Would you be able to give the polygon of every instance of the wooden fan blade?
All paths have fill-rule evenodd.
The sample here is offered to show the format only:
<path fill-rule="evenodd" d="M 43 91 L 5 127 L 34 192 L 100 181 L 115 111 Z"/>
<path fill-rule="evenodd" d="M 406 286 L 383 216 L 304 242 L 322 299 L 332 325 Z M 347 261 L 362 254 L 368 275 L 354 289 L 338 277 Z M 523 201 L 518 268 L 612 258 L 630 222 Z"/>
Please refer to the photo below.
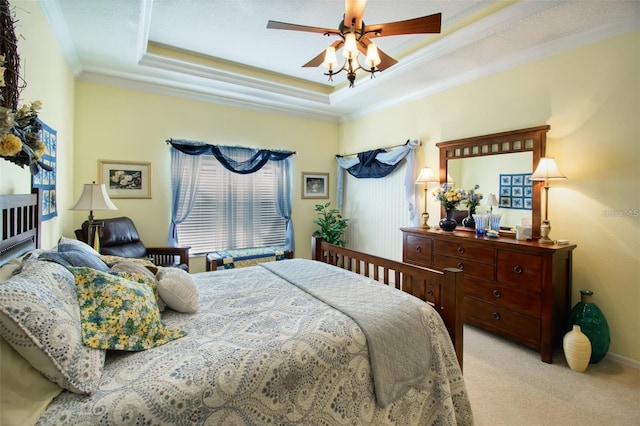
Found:
<path fill-rule="evenodd" d="M 355 28 L 360 28 L 362 24 L 363 15 L 367 0 L 345 0 L 345 17 L 344 24 L 346 28 L 350 28 L 355 19 Z"/>
<path fill-rule="evenodd" d="M 380 37 L 397 35 L 412 34 L 435 33 L 440 33 L 441 29 L 441 13 L 431 15 L 402 21 L 364 26 L 368 37 Z"/>
<path fill-rule="evenodd" d="M 325 57 L 325 52 L 327 51 L 323 51 L 307 63 L 302 66 L 303 67 L 316 67 L 321 66 L 323 62 Z M 337 51 L 343 44 L 343 40 L 339 40 L 334 42 L 331 46 L 335 48 L 336 48 Z"/>
<path fill-rule="evenodd" d="M 396 64 L 398 61 L 393 58 L 385 53 L 378 47 L 378 53 L 381 60 L 380 64 L 378 64 L 376 68 L 380 71 L 383 71 L 388 68 Z M 362 54 L 366 56 L 367 50 L 368 45 L 372 42 L 366 38 L 362 38 L 358 44 L 358 49 Z"/>
<path fill-rule="evenodd" d="M 277 29 L 298 31 L 318 33 L 325 34 L 340 34 L 336 29 L 331 29 L 325 28 L 300 25 L 269 20 L 267 26 L 268 29 Z"/>

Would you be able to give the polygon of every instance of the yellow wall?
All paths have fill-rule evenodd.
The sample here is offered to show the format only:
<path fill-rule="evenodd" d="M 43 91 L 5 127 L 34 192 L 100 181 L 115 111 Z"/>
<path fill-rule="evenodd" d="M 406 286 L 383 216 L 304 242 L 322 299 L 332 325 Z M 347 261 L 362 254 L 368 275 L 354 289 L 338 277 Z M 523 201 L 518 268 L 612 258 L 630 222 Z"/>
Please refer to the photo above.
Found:
<path fill-rule="evenodd" d="M 330 184 L 335 181 L 335 161 L 332 156 L 337 150 L 338 125 L 241 109 L 82 82 L 76 83 L 76 108 L 75 125 L 76 145 L 74 159 L 76 165 L 73 189 L 75 196 L 79 196 L 83 184 L 98 179 L 98 160 L 141 161 L 152 163 L 152 199 L 113 199 L 119 211 L 99 212 L 96 217 L 130 216 L 146 245 L 162 245 L 166 243 L 170 217 L 170 202 L 171 194 L 169 146 L 164 141 L 170 138 L 197 140 L 213 144 L 294 150 L 293 169 L 294 202 L 292 214 L 296 239 L 296 256 L 310 258 L 310 238 L 315 226 L 312 222 L 315 217 L 314 206 L 317 201 L 300 199 L 301 171 L 330 172 Z M 192 271 L 204 270 L 204 261 L 202 257 L 192 260 Z M 85 212 L 76 212 L 74 222 L 77 226 L 87 217 Z M 71 229 L 65 229 L 71 237 Z"/>
<path fill-rule="evenodd" d="M 57 131 L 58 140 L 57 157 L 57 201 L 59 216 L 43 223 L 42 234 L 42 247 L 49 248 L 56 244 L 61 233 L 72 226 L 72 217 L 65 212 L 74 202 L 73 195 L 69 189 L 73 178 L 73 102 L 74 84 L 73 77 L 63 57 L 48 23 L 36 1 L 11 1 L 12 9 L 16 11 L 15 23 L 15 32 L 18 39 L 18 51 L 21 61 L 22 75 L 27 85 L 21 92 L 21 104 L 39 100 L 43 101 L 43 108 L 39 115 L 44 122 Z M 0 194 L 19 193 L 29 193 L 31 186 L 31 176 L 27 168 L 23 169 L 4 160 L 0 160 Z"/>
<path fill-rule="evenodd" d="M 549 217 L 553 227 L 551 237 L 566 238 L 578 245 L 574 255 L 572 304 L 578 302 L 580 288 L 595 291 L 594 300 L 607 316 L 612 334 L 611 352 L 640 361 L 640 317 L 638 306 L 640 299 L 640 200 L 638 196 L 640 183 L 640 31 L 507 71 L 347 123 L 341 127 L 341 150 L 355 151 L 356 145 L 350 141 L 361 141 L 360 150 L 385 145 L 395 133 L 407 138 L 421 138 L 423 162 L 435 168 L 439 167 L 436 142 L 546 124 L 551 126 L 547 142 L 547 155 L 554 156 L 561 170 L 569 180 L 551 183 Z M 429 207 L 431 218 L 439 218 L 439 204 L 430 201 Z"/>

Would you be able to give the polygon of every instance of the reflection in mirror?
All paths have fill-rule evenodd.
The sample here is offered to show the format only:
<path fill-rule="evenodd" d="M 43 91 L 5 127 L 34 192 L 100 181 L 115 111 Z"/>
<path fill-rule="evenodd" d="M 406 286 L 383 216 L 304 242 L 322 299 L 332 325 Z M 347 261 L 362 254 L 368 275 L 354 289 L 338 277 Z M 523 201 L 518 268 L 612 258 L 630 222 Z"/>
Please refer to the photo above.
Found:
<path fill-rule="evenodd" d="M 447 172 L 449 180 L 457 187 L 468 190 L 472 189 L 476 184 L 480 185 L 478 191 L 484 196 L 475 212 L 479 213 L 488 213 L 490 209 L 488 205 L 489 199 L 489 194 L 495 194 L 498 199 L 500 198 L 500 174 L 532 173 L 532 152 L 518 152 L 514 153 L 455 159 L 447 161 Z M 527 218 L 530 224 L 532 220 L 532 211 L 530 210 L 494 207 L 492 212 L 501 214 L 501 227 L 512 228 L 521 223 L 522 218 Z M 466 205 L 461 205 L 458 209 L 465 209 Z"/>

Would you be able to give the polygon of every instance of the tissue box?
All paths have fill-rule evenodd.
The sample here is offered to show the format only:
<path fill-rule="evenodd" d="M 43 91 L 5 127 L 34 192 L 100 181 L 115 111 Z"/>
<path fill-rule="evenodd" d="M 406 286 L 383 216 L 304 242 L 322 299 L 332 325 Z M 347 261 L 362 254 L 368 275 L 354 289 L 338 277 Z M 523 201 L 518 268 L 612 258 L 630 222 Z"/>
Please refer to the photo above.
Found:
<path fill-rule="evenodd" d="M 516 229 L 516 240 L 524 240 L 531 239 L 532 235 L 532 231 L 531 226 L 517 226 Z"/>

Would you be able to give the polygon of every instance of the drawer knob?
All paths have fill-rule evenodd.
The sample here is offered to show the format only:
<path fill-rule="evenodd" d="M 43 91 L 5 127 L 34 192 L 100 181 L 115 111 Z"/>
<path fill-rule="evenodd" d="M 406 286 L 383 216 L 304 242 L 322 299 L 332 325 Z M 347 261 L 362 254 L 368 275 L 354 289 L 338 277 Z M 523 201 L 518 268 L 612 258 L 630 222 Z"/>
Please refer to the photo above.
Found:
<path fill-rule="evenodd" d="M 463 247 L 459 247 L 457 250 L 459 254 L 464 254 L 465 251 Z"/>
<path fill-rule="evenodd" d="M 429 297 L 433 297 L 434 293 L 433 290 L 429 289 L 428 291 L 427 289 L 427 294 Z"/>
<path fill-rule="evenodd" d="M 463 270 L 464 268 L 464 264 L 461 262 L 460 261 L 457 265 L 457 268 Z"/>
<path fill-rule="evenodd" d="M 496 289 L 492 291 L 492 293 L 494 297 L 499 298 L 501 297 L 501 294 L 500 290 Z"/>
<path fill-rule="evenodd" d="M 515 267 L 514 265 L 513 271 L 517 274 L 521 274 L 523 271 L 522 267 L 518 265 L 516 265 Z"/>
<path fill-rule="evenodd" d="M 500 320 L 501 318 L 500 313 L 496 312 L 495 311 L 492 315 L 495 320 Z"/>
<path fill-rule="evenodd" d="M 421 253 L 422 249 L 419 245 L 417 248 L 416 246 L 416 251 L 417 253 Z"/>

